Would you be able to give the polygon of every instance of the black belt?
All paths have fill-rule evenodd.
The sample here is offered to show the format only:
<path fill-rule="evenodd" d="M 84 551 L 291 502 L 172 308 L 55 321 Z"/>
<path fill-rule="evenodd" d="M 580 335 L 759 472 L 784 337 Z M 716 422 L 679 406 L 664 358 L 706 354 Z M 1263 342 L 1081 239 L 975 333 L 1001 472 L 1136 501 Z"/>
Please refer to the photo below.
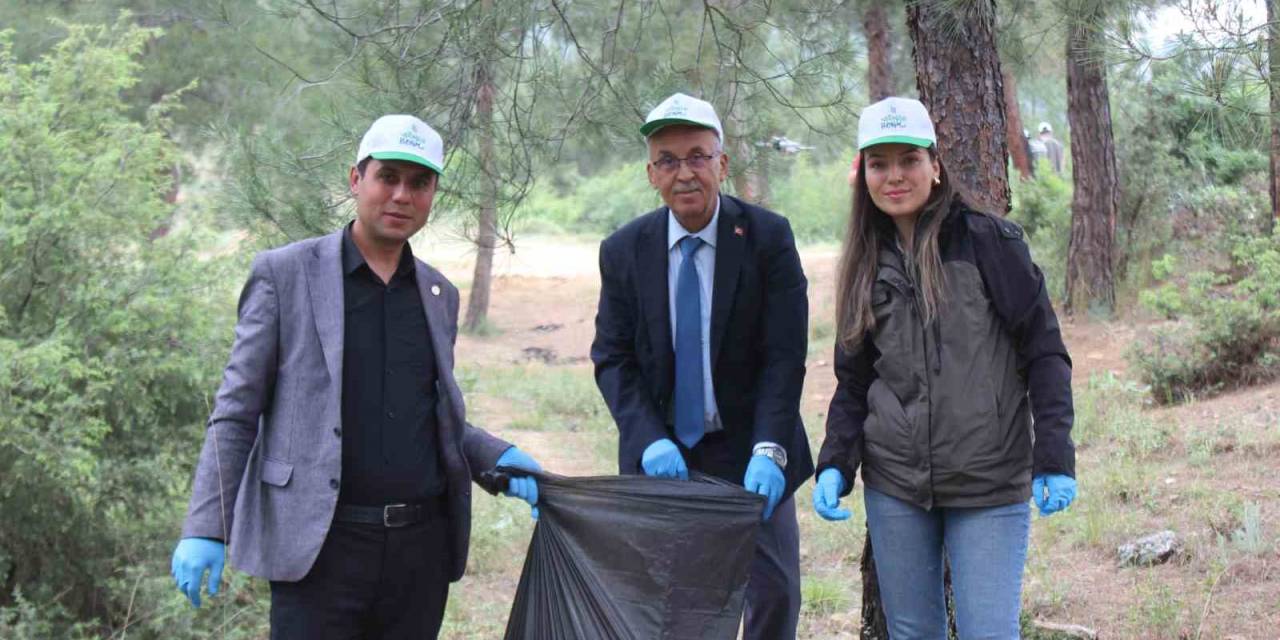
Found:
<path fill-rule="evenodd" d="M 380 506 L 373 506 L 342 504 L 337 505 L 335 520 L 340 522 L 381 525 L 388 528 L 398 528 L 426 521 L 443 520 L 447 512 L 446 501 L 441 498 L 422 503 L 408 504 L 403 503 Z"/>

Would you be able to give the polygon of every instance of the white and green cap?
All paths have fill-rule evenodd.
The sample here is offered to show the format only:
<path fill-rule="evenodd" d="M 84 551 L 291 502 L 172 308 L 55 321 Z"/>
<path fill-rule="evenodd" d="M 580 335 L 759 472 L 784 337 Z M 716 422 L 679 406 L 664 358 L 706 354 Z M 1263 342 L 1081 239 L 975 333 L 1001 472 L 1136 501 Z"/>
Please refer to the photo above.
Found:
<path fill-rule="evenodd" d="M 937 138 L 932 121 L 924 105 L 917 100 L 899 97 L 888 97 L 863 109 L 859 120 L 858 149 L 861 150 L 873 145 L 889 143 L 903 143 L 927 148 L 936 144 Z"/>
<path fill-rule="evenodd" d="M 718 139 L 723 140 L 722 126 L 713 106 L 708 102 L 680 93 L 676 93 L 667 98 L 649 113 L 644 124 L 640 128 L 640 133 L 647 138 L 657 131 L 667 126 L 680 124 L 697 126 L 714 130 Z"/>
<path fill-rule="evenodd" d="M 384 115 L 376 120 L 362 138 L 357 155 L 356 164 L 370 157 L 381 160 L 401 160 L 416 163 L 427 167 L 439 174 L 443 175 L 443 140 L 435 130 L 421 120 L 411 115 Z"/>

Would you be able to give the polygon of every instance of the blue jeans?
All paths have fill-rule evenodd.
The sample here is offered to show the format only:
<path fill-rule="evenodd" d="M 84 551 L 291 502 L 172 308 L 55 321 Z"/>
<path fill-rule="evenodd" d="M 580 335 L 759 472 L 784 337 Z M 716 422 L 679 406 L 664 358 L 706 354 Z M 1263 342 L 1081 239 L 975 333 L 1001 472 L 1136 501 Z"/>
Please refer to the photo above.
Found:
<path fill-rule="evenodd" d="M 1002 640 L 1019 638 L 1019 618 L 1021 582 L 1027 550 L 1031 512 L 1027 503 L 978 508 L 938 508 L 928 511 L 866 487 L 864 491 L 868 529 L 871 537 L 882 601 L 891 640 L 946 640 L 947 632 L 943 581 L 943 550 L 950 561 L 958 633 L 961 640 Z"/>

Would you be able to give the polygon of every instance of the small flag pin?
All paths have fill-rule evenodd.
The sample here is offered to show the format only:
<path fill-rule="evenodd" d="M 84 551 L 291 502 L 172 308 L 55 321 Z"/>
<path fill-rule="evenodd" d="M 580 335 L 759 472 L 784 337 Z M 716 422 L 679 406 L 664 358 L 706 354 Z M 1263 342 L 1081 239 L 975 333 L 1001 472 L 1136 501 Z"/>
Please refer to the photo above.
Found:
<path fill-rule="evenodd" d="M 740 226 L 734 225 L 734 235 L 741 237 L 745 235 L 744 229 Z"/>

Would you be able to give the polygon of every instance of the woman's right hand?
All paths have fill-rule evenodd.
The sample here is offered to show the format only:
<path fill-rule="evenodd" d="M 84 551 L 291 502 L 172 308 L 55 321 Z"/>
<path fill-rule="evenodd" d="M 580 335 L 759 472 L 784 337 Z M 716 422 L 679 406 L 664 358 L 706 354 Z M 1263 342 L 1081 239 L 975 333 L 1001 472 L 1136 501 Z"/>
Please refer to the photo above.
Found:
<path fill-rule="evenodd" d="M 814 509 L 821 518 L 830 521 L 841 521 L 850 518 L 851 514 L 849 510 L 844 508 L 839 508 L 840 499 L 839 497 L 845 486 L 845 481 L 840 471 L 834 468 L 828 468 L 819 474 L 813 494 Z"/>

